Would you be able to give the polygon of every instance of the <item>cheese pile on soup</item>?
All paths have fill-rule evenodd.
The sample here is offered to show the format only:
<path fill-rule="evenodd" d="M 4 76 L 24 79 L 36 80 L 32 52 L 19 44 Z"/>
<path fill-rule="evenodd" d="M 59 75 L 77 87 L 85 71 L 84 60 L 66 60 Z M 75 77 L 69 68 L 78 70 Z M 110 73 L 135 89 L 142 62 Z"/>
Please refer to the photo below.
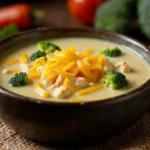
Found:
<path fill-rule="evenodd" d="M 4 53 L 1 57 L 0 66 L 1 71 L 0 76 L 0 85 L 6 89 L 17 94 L 29 97 L 51 101 L 66 102 L 76 102 L 93 101 L 105 99 L 124 94 L 135 89 L 140 86 L 148 80 L 150 76 L 150 68 L 148 64 L 137 54 L 131 49 L 127 47 L 109 42 L 97 39 L 87 38 L 73 38 L 60 38 L 52 39 L 44 41 L 40 41 L 37 43 Z"/>

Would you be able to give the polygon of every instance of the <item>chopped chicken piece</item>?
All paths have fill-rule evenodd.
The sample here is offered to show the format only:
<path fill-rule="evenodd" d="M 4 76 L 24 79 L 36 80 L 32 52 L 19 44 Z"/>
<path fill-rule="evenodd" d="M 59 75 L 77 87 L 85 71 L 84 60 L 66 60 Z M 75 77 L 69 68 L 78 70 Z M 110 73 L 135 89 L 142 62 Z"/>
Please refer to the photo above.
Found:
<path fill-rule="evenodd" d="M 59 75 L 56 80 L 55 83 L 49 88 L 52 89 L 53 87 L 53 89 L 62 85 L 64 81 L 64 78 L 60 75 Z M 46 80 L 40 80 L 44 82 L 41 82 L 45 85 L 46 85 L 51 83 Z"/>
<path fill-rule="evenodd" d="M 59 75 L 56 80 L 53 86 L 56 87 L 58 87 L 62 85 L 64 81 L 64 78 L 60 75 Z"/>
<path fill-rule="evenodd" d="M 92 86 L 95 84 L 92 82 L 90 82 L 89 85 Z"/>
<path fill-rule="evenodd" d="M 40 66 L 35 70 L 38 72 L 42 71 L 43 67 L 42 65 Z"/>
<path fill-rule="evenodd" d="M 21 64 L 20 65 L 21 71 L 24 72 L 28 73 L 29 71 L 29 69 L 30 65 L 28 64 L 23 63 Z"/>
<path fill-rule="evenodd" d="M 43 85 L 47 85 L 48 83 L 48 81 L 47 80 L 43 80 L 42 84 L 43 82 Z M 41 79 L 41 81 L 42 81 L 42 80 Z"/>
<path fill-rule="evenodd" d="M 119 72 L 126 73 L 131 72 L 131 68 L 129 66 L 126 62 L 127 61 L 121 61 L 123 62 L 119 62 L 116 66 L 116 67 Z"/>
<path fill-rule="evenodd" d="M 112 65 L 108 58 L 105 58 L 104 63 L 104 71 L 106 72 L 114 70 L 114 66 Z"/>
<path fill-rule="evenodd" d="M 51 95 L 57 98 L 65 98 L 71 96 L 72 92 L 64 86 L 62 84 L 62 86 L 55 88 L 52 90 L 51 88 Z"/>
<path fill-rule="evenodd" d="M 13 72 L 9 69 L 4 69 L 3 71 L 2 69 L 2 74 L 8 74 Z"/>
<path fill-rule="evenodd" d="M 52 85 L 52 86 L 54 85 L 47 80 L 45 79 L 40 81 L 42 82 L 41 83 L 44 85 L 50 85 L 48 86 Z"/>
<path fill-rule="evenodd" d="M 49 89 L 53 89 L 57 87 L 60 87 L 61 85 L 63 85 L 64 79 L 61 75 L 58 76 L 55 82 L 53 85 L 49 87 Z M 45 81 L 46 82 L 46 81 Z M 47 84 L 47 83 L 46 83 Z"/>
<path fill-rule="evenodd" d="M 77 88 L 82 89 L 89 86 L 89 84 L 85 78 L 81 77 L 78 77 L 73 79 L 73 83 Z"/>

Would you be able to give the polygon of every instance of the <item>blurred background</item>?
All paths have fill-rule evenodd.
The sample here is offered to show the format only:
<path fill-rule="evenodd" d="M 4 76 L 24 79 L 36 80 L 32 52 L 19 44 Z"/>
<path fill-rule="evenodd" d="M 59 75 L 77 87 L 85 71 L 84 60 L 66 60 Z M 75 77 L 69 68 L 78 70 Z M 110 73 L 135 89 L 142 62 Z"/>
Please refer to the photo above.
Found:
<path fill-rule="evenodd" d="M 0 5 L 1 8 L 4 8 L 13 4 L 27 3 L 28 4 L 32 7 L 33 11 L 38 10 L 43 11 L 44 15 L 44 16 L 39 19 L 35 19 L 34 22 L 34 27 L 41 26 L 69 26 L 75 23 L 69 23 L 70 21 L 70 17 L 73 21 L 74 20 L 70 14 L 67 7 L 66 2 L 66 0 L 46 0 L 42 1 L 34 0 L 8 0 L 6 1 L 2 1 Z"/>
<path fill-rule="evenodd" d="M 150 0 L 46 0 L 42 1 L 32 0 L 6 0 L 0 2 L 0 38 L 2 38 L 23 30 L 26 30 L 42 26 L 61 27 L 71 27 L 94 28 L 108 30 L 128 35 L 135 38 L 145 42 L 149 42 L 150 36 L 150 15 L 149 11 L 150 5 Z M 18 29 L 11 33 L 12 30 L 8 29 L 11 24 L 15 25 Z M 14 6 L 15 3 L 18 6 Z"/>

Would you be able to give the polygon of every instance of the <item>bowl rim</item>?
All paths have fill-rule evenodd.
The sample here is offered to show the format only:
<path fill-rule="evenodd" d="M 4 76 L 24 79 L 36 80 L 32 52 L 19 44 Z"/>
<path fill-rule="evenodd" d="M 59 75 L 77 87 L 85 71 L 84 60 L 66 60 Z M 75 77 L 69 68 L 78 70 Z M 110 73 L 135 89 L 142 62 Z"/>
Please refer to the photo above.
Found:
<path fill-rule="evenodd" d="M 143 91 L 148 87 L 150 87 L 150 77 L 147 81 L 140 86 L 133 90 L 123 94 L 109 98 L 104 99 L 100 100 L 89 101 L 79 102 L 69 102 L 61 101 L 63 102 L 53 101 L 49 101 L 47 100 L 34 98 L 21 95 L 12 92 L 0 86 L 0 94 L 3 94 L 9 96 L 13 98 L 16 98 L 17 101 L 18 99 L 24 102 L 29 102 L 37 104 L 56 105 L 71 106 L 75 105 L 85 106 L 83 105 L 100 104 L 108 104 L 115 103 L 126 100 L 129 98 L 127 97 L 133 96 Z M 51 27 L 48 26 L 44 27 L 39 27 L 37 28 L 24 31 L 18 33 L 9 37 L 5 38 L 2 40 L 0 40 L 0 45 L 3 43 L 13 39 L 16 38 L 23 36 L 27 34 L 31 34 L 35 32 L 37 32 L 49 30 L 54 30 L 56 31 L 61 30 L 74 31 L 89 32 L 93 32 L 97 34 L 102 33 L 110 34 L 119 39 L 120 38 L 133 44 L 134 45 L 140 46 L 144 51 L 146 54 L 150 56 L 150 54 L 149 47 L 145 44 L 139 41 L 138 40 L 122 34 L 100 29 L 88 28 L 66 27 Z"/>

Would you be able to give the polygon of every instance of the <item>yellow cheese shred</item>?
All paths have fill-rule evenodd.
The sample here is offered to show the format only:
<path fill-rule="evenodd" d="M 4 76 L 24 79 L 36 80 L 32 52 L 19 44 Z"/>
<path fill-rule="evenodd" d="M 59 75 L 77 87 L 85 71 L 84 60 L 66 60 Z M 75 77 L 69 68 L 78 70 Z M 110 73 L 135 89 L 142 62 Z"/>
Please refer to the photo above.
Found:
<path fill-rule="evenodd" d="M 41 58 L 36 59 L 33 64 L 36 65 L 40 65 L 45 66 L 46 64 L 46 62 L 45 57 L 39 57 Z"/>
<path fill-rule="evenodd" d="M 95 86 L 86 88 L 76 92 L 76 94 L 82 96 L 88 94 L 89 94 L 98 90 L 102 89 L 104 87 L 101 85 L 97 85 Z"/>
<path fill-rule="evenodd" d="M 14 68 L 10 70 L 14 73 L 19 73 L 21 71 L 18 69 Z"/>
<path fill-rule="evenodd" d="M 41 73 L 39 72 L 35 72 L 37 73 L 30 73 L 29 76 L 30 79 L 39 79 L 41 75 Z"/>
<path fill-rule="evenodd" d="M 56 68 L 55 71 L 59 73 L 59 74 L 65 78 L 74 78 L 76 76 L 74 75 L 76 74 L 72 73 L 62 70 L 57 69 L 59 70 L 57 70 Z"/>
<path fill-rule="evenodd" d="M 47 55 L 47 62 L 44 57 L 40 57 L 34 61 L 34 65 L 31 69 L 33 74 L 33 71 L 36 71 L 34 67 L 36 63 L 36 65 L 40 63 L 44 68 L 42 71 L 42 79 L 50 79 L 49 75 L 50 76 L 54 72 L 56 72 L 64 78 L 68 78 L 69 80 L 73 78 L 80 77 L 80 75 L 84 75 L 82 77 L 87 79 L 89 81 L 94 82 L 101 79 L 103 74 L 101 75 L 100 75 L 103 69 L 103 60 L 105 56 L 103 55 L 97 56 L 93 56 L 89 55 L 94 51 L 92 49 L 88 49 L 80 53 L 77 53 L 74 47 L 72 46 L 68 49 L 63 49 L 60 51 L 55 51 L 54 53 L 50 54 Z M 95 73 L 95 78 L 93 78 L 93 70 Z M 97 80 L 94 79 L 96 78 Z"/>
<path fill-rule="evenodd" d="M 42 87 L 43 87 L 43 84 L 40 82 L 36 82 L 34 85 L 35 89 L 37 86 Z"/>
<path fill-rule="evenodd" d="M 101 55 L 97 56 L 90 54 L 94 51 L 92 49 L 88 49 L 80 53 L 77 52 L 73 46 L 72 46 L 68 49 L 63 49 L 59 52 L 58 50 L 53 53 L 46 55 L 46 58 L 44 57 L 37 58 L 33 63 L 32 61 L 29 71 L 28 75 L 30 79 L 34 83 L 36 79 L 40 80 L 40 82 L 35 83 L 34 86 L 35 91 L 42 97 L 49 97 L 49 93 L 43 89 L 43 84 L 45 80 L 47 85 L 48 84 L 54 84 L 57 80 L 58 76 L 61 76 L 63 79 L 62 84 L 66 87 L 73 93 L 75 93 L 80 96 L 88 94 L 96 91 L 103 88 L 101 85 L 97 85 L 80 90 L 76 87 L 72 81 L 72 79 L 76 78 L 81 77 L 87 80 L 87 82 L 93 82 L 94 84 L 98 82 L 102 79 L 105 74 L 103 66 L 104 66 L 105 55 Z M 25 53 L 21 53 L 23 54 L 20 54 L 20 61 L 24 63 L 29 63 L 29 61 L 28 57 Z M 19 62 L 19 59 L 13 59 L 15 60 L 10 60 L 3 63 L 8 66 Z M 80 102 L 84 99 L 80 98 L 76 98 L 70 101 L 74 102 Z M 14 69 L 12 69 L 12 72 L 18 73 L 19 71 L 20 70 Z"/>
<path fill-rule="evenodd" d="M 83 59 L 84 58 L 88 56 L 89 56 L 89 53 L 90 55 L 93 51 L 93 49 L 88 49 L 79 54 L 79 57 Z"/>
<path fill-rule="evenodd" d="M 98 64 L 101 64 L 102 67 L 104 65 L 105 55 L 104 54 L 101 54 L 98 59 Z"/>
<path fill-rule="evenodd" d="M 24 53 L 22 54 L 20 54 L 20 58 L 23 63 L 28 63 L 29 61 L 29 60 L 26 54 Z"/>
<path fill-rule="evenodd" d="M 79 90 L 78 89 L 75 85 L 74 87 L 73 83 L 67 78 L 66 78 L 63 84 L 64 84 L 64 86 L 68 88 L 68 89 L 74 93 Z"/>
<path fill-rule="evenodd" d="M 78 103 L 83 102 L 83 98 L 75 98 L 70 101 L 73 103 Z"/>
<path fill-rule="evenodd" d="M 67 64 L 63 67 L 63 70 L 66 71 L 74 69 L 76 66 L 75 62 L 73 62 L 75 61 L 71 62 Z"/>
<path fill-rule="evenodd" d="M 50 83 L 54 83 L 56 80 L 59 74 L 56 72 L 52 72 L 46 79 L 46 81 Z"/>
<path fill-rule="evenodd" d="M 38 85 L 34 85 L 34 89 L 42 98 L 46 98 L 50 96 L 49 93 Z"/>
<path fill-rule="evenodd" d="M 8 66 L 11 65 L 19 63 L 19 60 L 17 59 L 12 59 L 14 60 L 10 60 L 3 63 Z"/>
<path fill-rule="evenodd" d="M 74 52 L 70 50 L 68 50 L 64 51 L 63 55 L 64 53 L 64 58 L 72 61 L 75 61 L 79 59 L 78 55 Z"/>
<path fill-rule="evenodd" d="M 89 68 L 92 68 L 90 66 L 86 67 L 88 66 L 82 65 L 82 67 L 80 67 L 81 72 L 87 77 L 85 78 L 87 78 L 91 81 L 93 81 L 93 75 Z"/>

